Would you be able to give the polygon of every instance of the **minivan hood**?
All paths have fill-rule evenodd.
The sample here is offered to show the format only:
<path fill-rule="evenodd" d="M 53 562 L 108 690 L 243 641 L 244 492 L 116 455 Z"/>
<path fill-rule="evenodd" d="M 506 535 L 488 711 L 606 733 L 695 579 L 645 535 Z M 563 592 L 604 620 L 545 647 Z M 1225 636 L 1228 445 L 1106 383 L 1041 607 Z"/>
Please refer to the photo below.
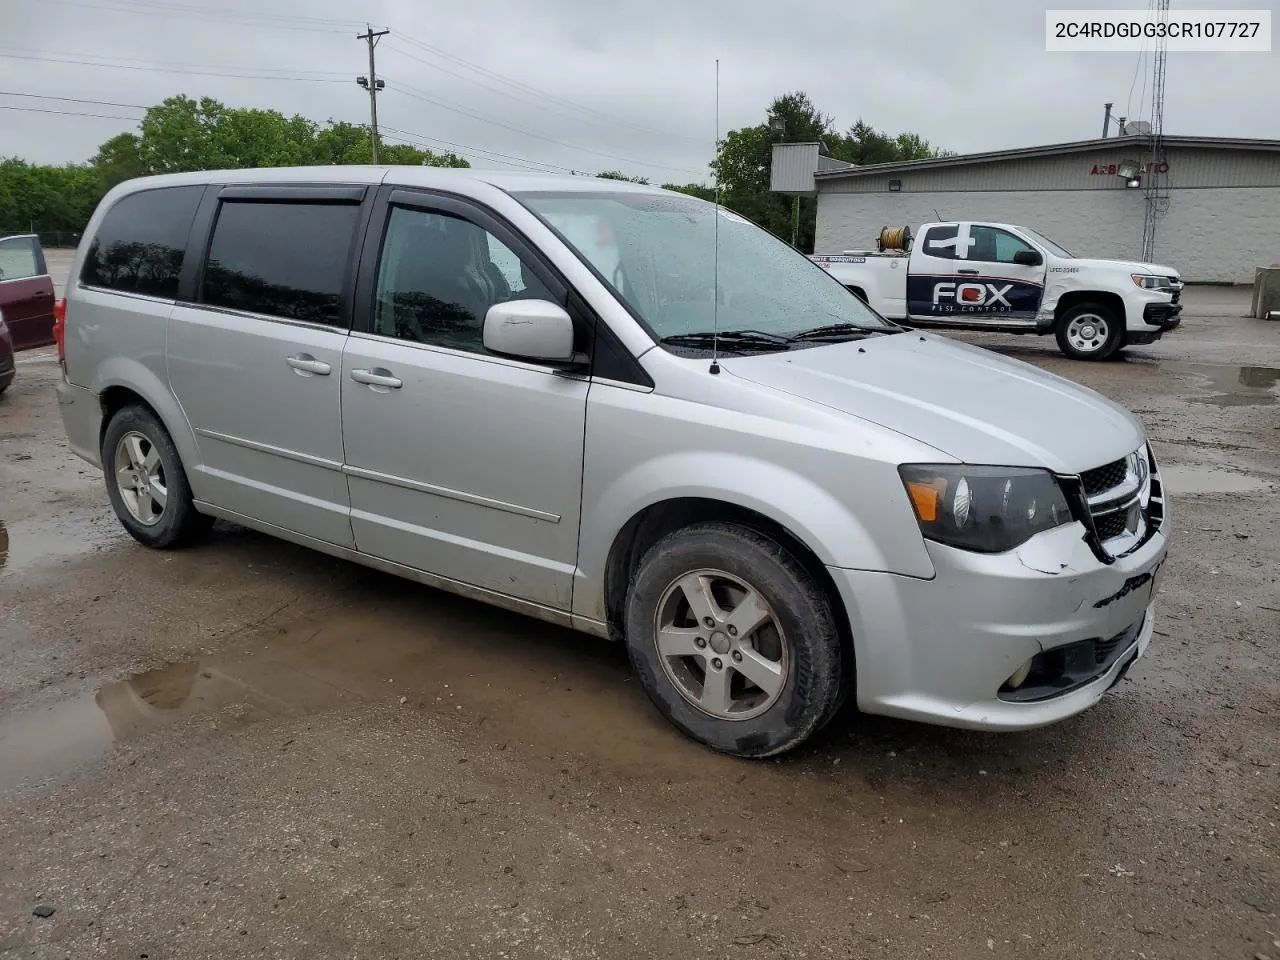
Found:
<path fill-rule="evenodd" d="M 1070 475 L 1119 459 L 1140 447 L 1146 434 L 1136 416 L 1089 389 L 1020 361 L 1008 359 L 985 349 L 918 332 L 905 332 L 857 341 L 769 354 L 721 358 L 722 367 L 735 376 L 857 417 L 918 440 L 962 462 L 995 465 L 1042 467 Z"/>
<path fill-rule="evenodd" d="M 1169 266 L 1133 261 L 1098 259 L 1074 258 L 1070 260 L 1064 260 L 1063 263 L 1078 267 L 1116 270 L 1131 274 L 1135 273 L 1148 274 L 1160 276 L 1180 277 L 1179 271 Z"/>

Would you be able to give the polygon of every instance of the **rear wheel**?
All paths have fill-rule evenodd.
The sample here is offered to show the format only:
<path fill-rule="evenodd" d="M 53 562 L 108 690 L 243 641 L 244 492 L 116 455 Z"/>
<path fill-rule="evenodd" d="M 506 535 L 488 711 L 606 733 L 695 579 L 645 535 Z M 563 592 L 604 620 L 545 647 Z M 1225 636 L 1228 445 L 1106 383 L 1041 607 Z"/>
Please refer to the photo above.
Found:
<path fill-rule="evenodd" d="M 1105 360 L 1123 346 L 1124 326 L 1122 321 L 1110 307 L 1097 303 L 1082 303 L 1069 308 L 1057 322 L 1056 338 L 1062 352 L 1070 358 L 1080 360 Z"/>
<path fill-rule="evenodd" d="M 666 717 L 689 736 L 718 751 L 744 757 L 763 757 L 781 753 L 802 743 L 831 718 L 840 702 L 843 682 L 842 651 L 837 622 L 826 594 L 796 559 L 777 542 L 753 530 L 727 523 L 700 523 L 675 532 L 656 543 L 642 559 L 626 603 L 626 638 L 633 665 L 647 694 Z"/>
<path fill-rule="evenodd" d="M 197 512 L 193 503 L 190 487 L 178 453 L 168 432 L 155 415 L 142 406 L 127 406 L 116 412 L 109 422 L 103 438 L 102 461 L 110 502 L 122 525 L 138 541 L 150 547 L 162 549 L 183 545 L 209 529 L 213 519 Z"/>

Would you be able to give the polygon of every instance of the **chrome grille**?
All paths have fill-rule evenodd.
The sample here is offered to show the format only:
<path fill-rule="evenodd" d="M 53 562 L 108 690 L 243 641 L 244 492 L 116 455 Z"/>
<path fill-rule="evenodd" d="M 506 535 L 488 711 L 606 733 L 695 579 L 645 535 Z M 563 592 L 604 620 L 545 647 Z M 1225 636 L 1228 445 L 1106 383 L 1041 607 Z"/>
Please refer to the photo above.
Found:
<path fill-rule="evenodd" d="M 1105 555 L 1114 558 L 1130 552 L 1145 542 L 1150 532 L 1159 527 L 1163 517 L 1162 489 L 1155 462 L 1148 448 L 1142 448 L 1133 455 L 1084 472 L 1080 476 L 1097 545 Z"/>
<path fill-rule="evenodd" d="M 1124 483 L 1127 469 L 1125 459 L 1121 459 L 1087 471 L 1081 474 L 1081 479 L 1086 495 L 1092 498 L 1115 488 Z"/>

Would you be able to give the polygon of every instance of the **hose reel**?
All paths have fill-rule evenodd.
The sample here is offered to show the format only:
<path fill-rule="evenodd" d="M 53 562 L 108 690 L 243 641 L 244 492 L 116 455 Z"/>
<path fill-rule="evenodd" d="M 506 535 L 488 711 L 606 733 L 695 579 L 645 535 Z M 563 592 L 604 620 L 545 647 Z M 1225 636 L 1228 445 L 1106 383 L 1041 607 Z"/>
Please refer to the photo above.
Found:
<path fill-rule="evenodd" d="M 881 253 L 887 250 L 900 251 L 909 251 L 913 237 L 910 226 L 894 227 L 885 226 L 880 232 L 877 242 L 878 249 Z"/>

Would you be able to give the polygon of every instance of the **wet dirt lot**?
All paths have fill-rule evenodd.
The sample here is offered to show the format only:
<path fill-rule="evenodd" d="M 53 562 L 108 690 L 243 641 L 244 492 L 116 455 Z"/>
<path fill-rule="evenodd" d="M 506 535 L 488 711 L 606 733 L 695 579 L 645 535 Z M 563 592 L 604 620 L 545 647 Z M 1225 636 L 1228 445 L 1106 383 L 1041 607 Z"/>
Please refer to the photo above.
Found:
<path fill-rule="evenodd" d="M 708 754 L 659 720 L 613 647 L 220 524 L 207 543 L 180 553 L 147 552 L 124 535 L 107 508 L 100 475 L 66 451 L 52 387 L 58 371 L 47 350 L 21 356 L 17 382 L 0 402 L 0 957 L 842 957 L 1280 958 L 1280 325 L 1242 319 L 1246 293 L 1191 289 L 1183 329 L 1121 362 L 1094 365 L 1066 362 L 1046 339 L 971 338 L 1090 385 L 1141 413 L 1172 494 L 1176 535 L 1150 653 L 1095 710 L 1047 730 L 994 736 L 844 714 L 810 746 L 778 762 L 740 762 Z"/>

